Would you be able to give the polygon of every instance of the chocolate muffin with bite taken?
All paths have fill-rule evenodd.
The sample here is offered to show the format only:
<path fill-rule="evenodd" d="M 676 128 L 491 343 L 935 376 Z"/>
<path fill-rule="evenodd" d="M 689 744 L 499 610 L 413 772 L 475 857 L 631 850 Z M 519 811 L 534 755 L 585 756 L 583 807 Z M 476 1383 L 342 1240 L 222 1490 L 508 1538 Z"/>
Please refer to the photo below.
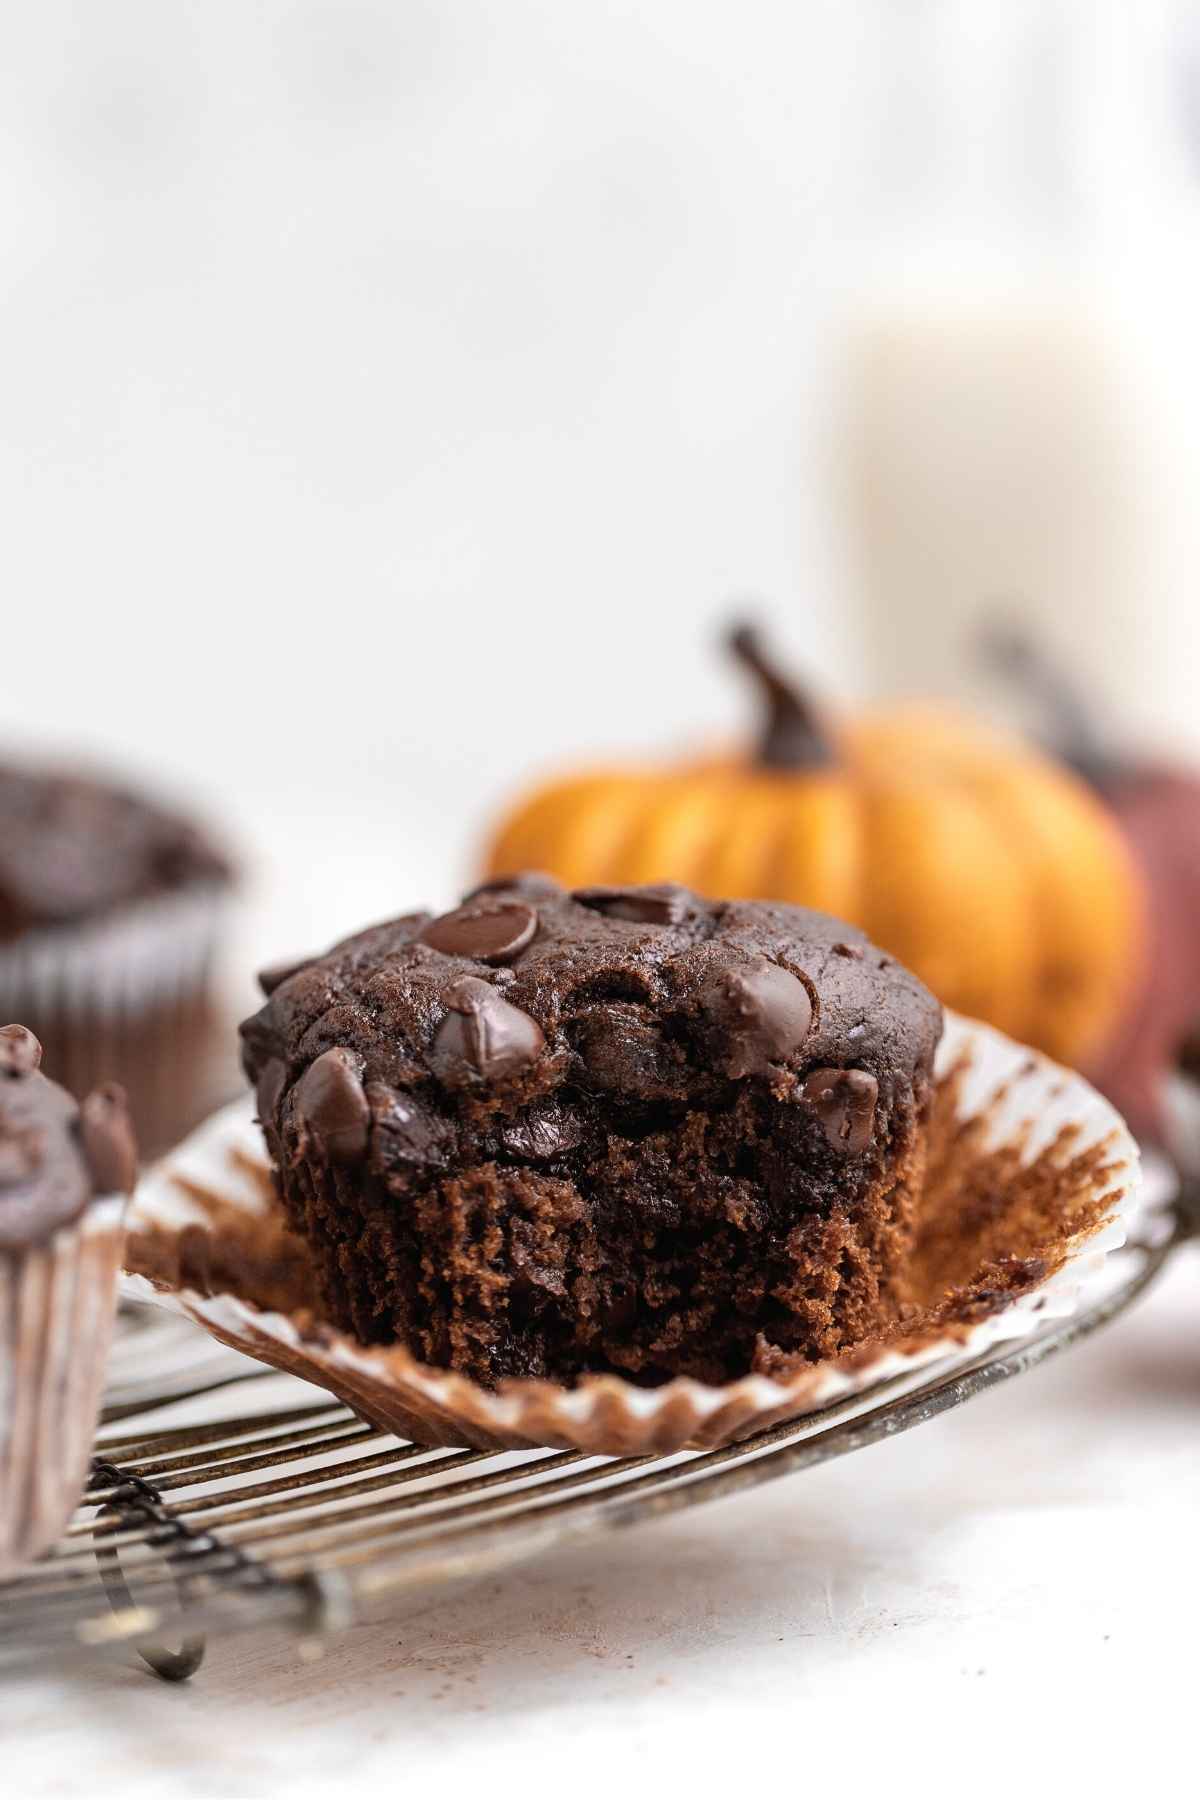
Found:
<path fill-rule="evenodd" d="M 924 1164 L 926 1125 L 942 1010 L 920 982 L 845 923 L 784 904 L 709 901 L 677 886 L 566 890 L 540 875 L 493 881 L 443 916 L 414 912 L 351 937 L 308 964 L 264 976 L 267 1004 L 242 1026 L 243 1050 L 285 1211 L 316 1259 L 329 1318 L 367 1343 L 402 1342 L 424 1362 L 457 1370 L 490 1387 L 509 1375 L 569 1382 L 588 1372 L 615 1371 L 648 1385 L 682 1374 L 714 1383 L 836 1355 L 893 1322 Z"/>

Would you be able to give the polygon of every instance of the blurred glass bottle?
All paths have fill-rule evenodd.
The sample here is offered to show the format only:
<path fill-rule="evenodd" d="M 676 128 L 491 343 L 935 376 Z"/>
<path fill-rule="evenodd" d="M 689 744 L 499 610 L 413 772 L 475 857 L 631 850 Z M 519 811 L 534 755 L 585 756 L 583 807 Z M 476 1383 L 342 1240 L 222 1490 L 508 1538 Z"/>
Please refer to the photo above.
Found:
<path fill-rule="evenodd" d="M 1200 202 L 1183 132 L 1187 63 L 1174 6 L 1003 0 L 888 8 L 878 10 L 881 52 L 875 218 L 847 312 L 844 376 L 836 411 L 852 589 L 861 595 L 868 676 L 877 692 L 940 692 L 969 701 L 998 699 L 974 652 L 983 624 L 998 613 L 1028 629 L 1109 713 L 1144 737 L 1200 749 L 1196 496 L 1200 483 L 1197 392 Z"/>

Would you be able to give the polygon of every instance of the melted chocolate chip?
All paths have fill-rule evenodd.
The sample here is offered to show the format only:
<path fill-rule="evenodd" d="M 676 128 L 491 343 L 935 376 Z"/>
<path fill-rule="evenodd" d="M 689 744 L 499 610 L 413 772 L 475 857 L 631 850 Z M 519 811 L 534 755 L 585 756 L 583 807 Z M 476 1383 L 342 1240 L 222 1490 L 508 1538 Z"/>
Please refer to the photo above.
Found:
<path fill-rule="evenodd" d="M 507 1001 L 488 983 L 476 977 L 463 977 L 443 995 L 448 1011 L 434 1035 L 430 1062 L 442 1079 L 455 1080 L 466 1072 L 488 1081 L 510 1077 L 536 1060 L 544 1045 L 544 1033 L 533 1018 Z"/>
<path fill-rule="evenodd" d="M 0 1076 L 15 1078 L 35 1072 L 40 1066 L 43 1052 L 40 1042 L 32 1032 L 20 1024 L 11 1024 L 0 1029 Z"/>
<path fill-rule="evenodd" d="M 386 1169 L 396 1165 L 418 1170 L 437 1168 L 445 1163 L 451 1138 L 449 1127 L 408 1095 L 380 1082 L 367 1084 L 367 1095 L 373 1121 L 372 1164 Z"/>
<path fill-rule="evenodd" d="M 97 1194 L 131 1194 L 136 1183 L 138 1154 L 124 1089 L 114 1082 L 107 1082 L 98 1087 L 82 1101 L 79 1119 L 80 1141 Z"/>
<path fill-rule="evenodd" d="M 259 986 L 265 997 L 269 997 L 285 982 L 311 965 L 315 958 L 310 957 L 305 959 L 277 963 L 260 970 L 256 978 Z"/>
<path fill-rule="evenodd" d="M 307 1132 L 330 1162 L 346 1165 L 362 1161 L 368 1146 L 370 1111 L 362 1083 L 358 1059 L 344 1047 L 334 1047 L 316 1058 L 296 1085 L 293 1101 L 296 1114 Z"/>
<path fill-rule="evenodd" d="M 502 1129 L 501 1138 L 506 1149 L 513 1155 L 532 1160 L 549 1160 L 578 1147 L 583 1138 L 583 1124 L 578 1113 L 551 1102 L 541 1102 L 530 1107 Z"/>
<path fill-rule="evenodd" d="M 600 1090 L 650 1100 L 682 1096 L 686 1085 L 687 1068 L 664 1035 L 662 1027 L 646 1006 L 615 1000 L 599 1004 L 580 1016 L 574 1025 L 574 1043 L 585 1065 L 590 1086 Z"/>
<path fill-rule="evenodd" d="M 803 981 L 765 958 L 746 964 L 734 964 L 721 969 L 711 978 L 701 1001 L 714 1036 L 714 1063 L 728 1076 L 735 1079 L 763 1072 L 772 1064 L 785 1060 L 803 1044 L 811 1029 L 813 1014 L 812 1002 Z"/>
<path fill-rule="evenodd" d="M 593 886 L 574 890 L 572 897 L 577 902 L 610 918 L 660 926 L 667 926 L 679 923 L 686 917 L 691 896 L 687 890 L 672 883 L 646 887 Z"/>
<path fill-rule="evenodd" d="M 872 1136 L 878 1093 L 877 1078 L 868 1072 L 856 1069 L 825 1068 L 814 1071 L 807 1076 L 801 1087 L 802 1098 L 815 1111 L 831 1147 L 846 1154 L 858 1154 L 867 1148 Z"/>
<path fill-rule="evenodd" d="M 533 908 L 519 901 L 484 899 L 466 904 L 429 922 L 420 932 L 419 941 L 442 953 L 492 963 L 505 962 L 519 955 L 533 939 L 537 929 L 537 915 Z"/>

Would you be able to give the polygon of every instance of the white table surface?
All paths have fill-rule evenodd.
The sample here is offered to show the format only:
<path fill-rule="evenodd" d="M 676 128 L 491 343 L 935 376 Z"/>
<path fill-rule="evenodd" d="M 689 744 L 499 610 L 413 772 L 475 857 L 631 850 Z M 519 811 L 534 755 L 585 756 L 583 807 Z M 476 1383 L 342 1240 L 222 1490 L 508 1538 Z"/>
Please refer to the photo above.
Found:
<path fill-rule="evenodd" d="M 827 1778 L 840 1794 L 926 1786 L 941 1769 L 969 1769 L 975 1791 L 1045 1790 L 1035 1764 L 1081 1793 L 1147 1783 L 1147 1744 L 1165 1757 L 1194 1755 L 1197 1684 L 1194 1622 L 1200 1561 L 1200 1257 L 1187 1249 L 1133 1314 L 1058 1360 L 902 1438 L 758 1490 L 385 1613 L 332 1641 L 319 1661 L 303 1662 L 291 1640 L 217 1640 L 192 1684 L 172 1689 L 131 1668 L 107 1667 L 22 1679 L 3 1691 L 4 1791 L 14 1795 L 243 1796 L 397 1790 L 562 1792 L 655 1774 L 683 1794 L 788 1766 L 789 1787 Z"/>

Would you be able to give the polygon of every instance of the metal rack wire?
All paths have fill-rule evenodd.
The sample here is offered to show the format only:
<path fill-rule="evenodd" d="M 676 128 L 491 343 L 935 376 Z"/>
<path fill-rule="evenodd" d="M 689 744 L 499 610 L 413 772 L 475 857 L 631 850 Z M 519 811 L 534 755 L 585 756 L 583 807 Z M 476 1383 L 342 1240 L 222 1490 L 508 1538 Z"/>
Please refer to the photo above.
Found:
<path fill-rule="evenodd" d="M 1111 1321 L 1153 1281 L 1176 1244 L 1196 1228 L 1190 1210 L 1181 1202 L 1155 1244 L 1121 1252 L 1119 1282 L 1088 1310 L 983 1356 L 922 1369 L 721 1450 L 619 1459 L 552 1451 L 505 1453 L 424 1448 L 392 1438 L 317 1389 L 223 1349 L 182 1320 L 154 1309 L 136 1309 L 123 1317 L 88 1492 L 60 1545 L 30 1569 L 0 1585 L 0 1673 L 36 1658 L 134 1647 L 156 1675 L 186 1680 L 203 1660 L 204 1632 L 269 1626 L 314 1637 L 347 1624 L 375 1596 L 489 1572 L 569 1539 L 646 1522 L 861 1448 L 927 1420 L 1041 1363 Z M 162 1640 L 183 1633 L 181 1649 L 166 1649 Z"/>

